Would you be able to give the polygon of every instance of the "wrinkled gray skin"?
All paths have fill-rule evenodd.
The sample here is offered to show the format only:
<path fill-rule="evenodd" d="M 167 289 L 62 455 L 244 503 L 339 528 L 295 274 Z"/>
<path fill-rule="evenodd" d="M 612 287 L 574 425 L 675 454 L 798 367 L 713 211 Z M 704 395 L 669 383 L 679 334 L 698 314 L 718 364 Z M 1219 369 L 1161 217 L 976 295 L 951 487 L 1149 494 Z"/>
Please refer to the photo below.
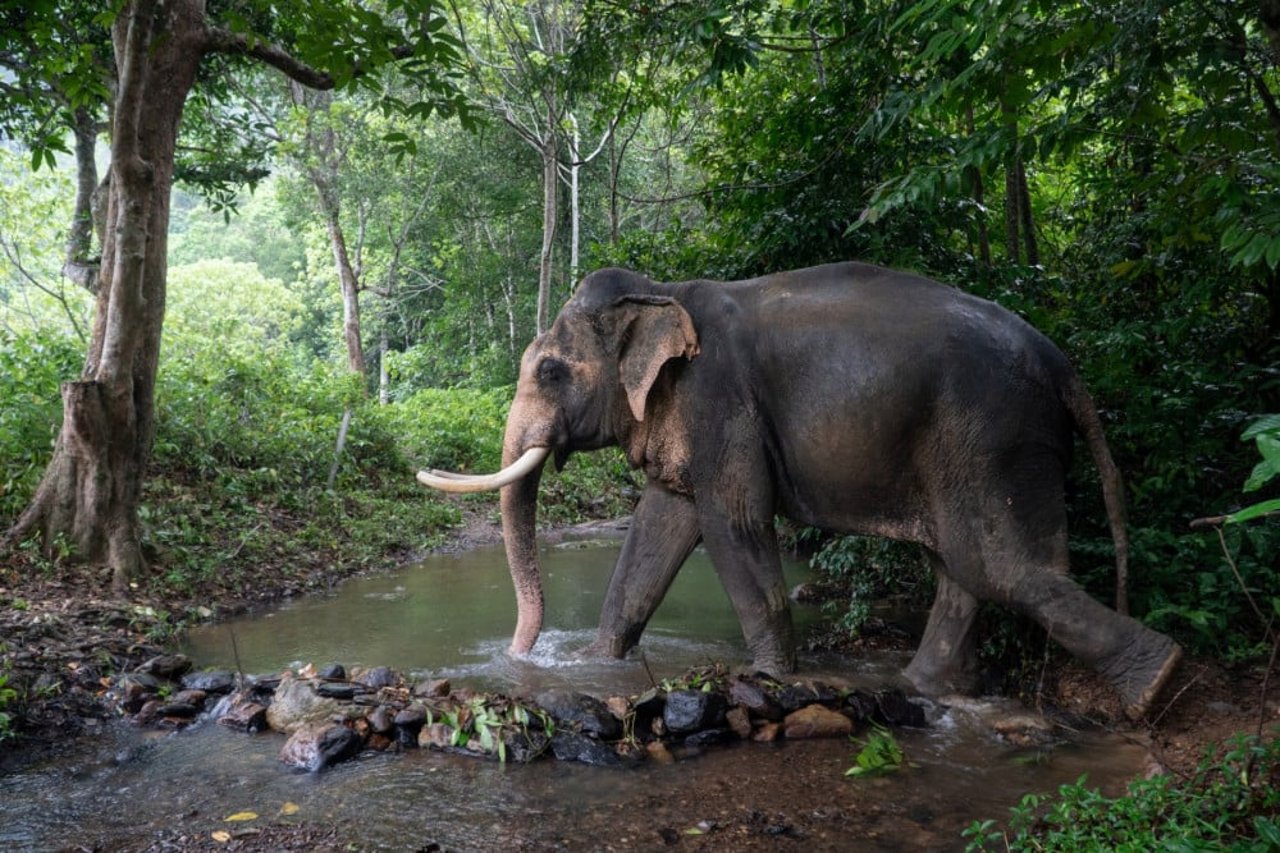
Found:
<path fill-rule="evenodd" d="M 795 668 L 794 640 L 774 525 L 775 514 L 834 531 L 883 536 L 920 543 L 927 549 L 938 577 L 938 594 L 921 644 L 905 675 L 923 693 L 967 691 L 976 686 L 975 622 L 980 600 L 996 602 L 1033 617 L 1062 646 L 1113 681 L 1132 715 L 1144 713 L 1181 654 L 1172 640 L 1095 601 L 1069 577 L 1064 487 L 1075 431 L 1082 433 L 1103 475 L 1109 513 L 1123 551 L 1123 511 L 1118 480 L 1092 402 L 1062 353 L 1036 330 L 1003 308 L 924 278 L 849 262 L 725 284 L 703 280 L 661 285 L 633 272 L 608 268 L 586 277 L 550 328 L 526 350 L 505 437 L 504 466 L 530 447 L 550 447 L 559 466 L 571 452 L 619 444 L 648 480 L 608 589 L 593 653 L 620 657 L 635 645 L 682 563 L 701 540 L 737 613 L 756 667 L 778 673 Z M 542 591 L 534 544 L 538 471 L 501 490 L 505 539 L 520 608 L 513 652 L 529 651 L 542 625 Z"/>

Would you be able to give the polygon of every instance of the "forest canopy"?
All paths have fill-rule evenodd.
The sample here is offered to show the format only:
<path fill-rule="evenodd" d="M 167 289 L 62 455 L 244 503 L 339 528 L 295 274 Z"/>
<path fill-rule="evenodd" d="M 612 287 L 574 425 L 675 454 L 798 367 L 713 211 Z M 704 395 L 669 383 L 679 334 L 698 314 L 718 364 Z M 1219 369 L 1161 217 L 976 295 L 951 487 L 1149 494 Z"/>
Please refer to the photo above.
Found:
<path fill-rule="evenodd" d="M 179 493 L 228 507 L 220 522 L 250 555 L 261 546 L 253 507 L 299 508 L 319 496 L 366 490 L 363 508 L 331 501 L 332 520 L 371 549 L 416 548 L 437 529 L 418 521 L 374 536 L 372 518 L 403 519 L 420 496 L 406 482 L 412 467 L 492 468 L 520 352 L 589 269 L 621 264 L 658 278 L 737 278 L 835 260 L 858 259 L 921 272 L 996 301 L 1024 316 L 1066 350 L 1092 390 L 1128 488 L 1133 545 L 1132 611 L 1199 650 L 1244 657 L 1257 654 L 1267 630 L 1260 608 L 1279 591 L 1275 518 L 1225 527 L 1223 540 L 1188 523 L 1275 496 L 1275 424 L 1243 434 L 1280 403 L 1280 8 L 1274 2 L 929 0 L 862 2 L 773 0 L 655 5 L 590 0 L 387 4 L 380 14 L 356 4 L 114 4 L 5 4 L 0 22 L 0 525 L 20 531 L 13 546 L 86 556 L 94 540 L 48 514 L 26 524 L 56 449 L 67 443 L 58 383 L 107 383 L 100 339 L 111 285 L 129 272 L 115 244 L 128 181 L 156 180 L 129 167 L 157 161 L 126 75 L 130 39 L 166 27 L 201 45 L 170 142 L 171 173 L 146 215 L 164 214 L 163 256 L 148 260 L 156 353 L 129 363 L 134 398 L 148 368 L 154 376 L 154 421 L 138 420 L 138 445 L 122 451 L 140 478 L 121 493 L 133 503 L 138 551 L 121 577 L 201 583 L 218 536 L 184 517 Z M 1113 569 L 1095 472 L 1080 464 L 1073 496 L 1074 569 L 1104 599 Z M 616 460 L 575 461 L 559 489 L 566 514 L 625 511 L 633 483 Z M 332 465 L 340 423 L 353 430 Z"/>

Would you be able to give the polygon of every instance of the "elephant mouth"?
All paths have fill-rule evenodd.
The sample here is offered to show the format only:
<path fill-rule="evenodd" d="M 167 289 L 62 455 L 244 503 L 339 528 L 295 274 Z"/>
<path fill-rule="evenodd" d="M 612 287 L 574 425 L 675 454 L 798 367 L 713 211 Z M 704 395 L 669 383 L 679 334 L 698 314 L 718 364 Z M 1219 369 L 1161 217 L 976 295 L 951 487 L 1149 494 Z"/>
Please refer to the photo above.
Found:
<path fill-rule="evenodd" d="M 427 486 L 443 491 L 455 493 L 469 493 L 496 490 L 522 479 L 542 465 L 551 452 L 551 448 L 541 446 L 529 448 L 514 462 L 496 473 L 485 475 L 468 475 L 434 469 L 420 470 L 417 475 L 417 480 Z M 557 469 L 561 468 L 563 457 L 567 457 L 567 451 L 556 450 Z"/>

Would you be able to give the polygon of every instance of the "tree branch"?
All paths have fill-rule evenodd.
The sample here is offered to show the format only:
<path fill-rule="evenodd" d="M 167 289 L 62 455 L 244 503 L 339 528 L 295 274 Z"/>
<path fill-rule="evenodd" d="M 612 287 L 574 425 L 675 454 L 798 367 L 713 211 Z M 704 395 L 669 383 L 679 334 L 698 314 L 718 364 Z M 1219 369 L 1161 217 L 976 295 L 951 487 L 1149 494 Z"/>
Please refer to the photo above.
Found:
<path fill-rule="evenodd" d="M 281 47 L 240 33 L 235 33 L 221 27 L 210 27 L 207 32 L 206 49 L 212 52 L 241 55 L 255 58 L 280 71 L 290 78 L 310 88 L 322 90 L 334 89 L 336 81 L 332 76 L 301 61 Z"/>

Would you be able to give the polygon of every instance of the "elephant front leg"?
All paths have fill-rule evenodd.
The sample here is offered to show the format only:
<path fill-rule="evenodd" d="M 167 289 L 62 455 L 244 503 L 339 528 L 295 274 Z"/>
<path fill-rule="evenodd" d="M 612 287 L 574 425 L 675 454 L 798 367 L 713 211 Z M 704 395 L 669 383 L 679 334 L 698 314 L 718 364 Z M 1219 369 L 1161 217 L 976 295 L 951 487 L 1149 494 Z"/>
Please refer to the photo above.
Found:
<path fill-rule="evenodd" d="M 710 520 L 703 516 L 703 538 L 719 578 L 730 598 L 739 621 L 756 670 L 776 675 L 796 670 L 796 655 L 790 607 L 772 520 L 759 522 L 745 529 L 719 519 Z"/>
<path fill-rule="evenodd" d="M 650 482 L 641 498 L 608 587 L 596 640 L 581 654 L 621 657 L 637 644 L 649 620 L 663 599 L 678 571 L 699 540 L 700 531 L 696 509 L 691 500 Z"/>
<path fill-rule="evenodd" d="M 915 655 L 904 672 L 905 678 L 922 694 L 935 696 L 950 693 L 968 694 L 975 691 L 979 680 L 976 635 L 976 625 L 980 601 L 945 575 L 940 559 L 931 555 L 937 581 L 937 592 L 923 637 Z"/>

